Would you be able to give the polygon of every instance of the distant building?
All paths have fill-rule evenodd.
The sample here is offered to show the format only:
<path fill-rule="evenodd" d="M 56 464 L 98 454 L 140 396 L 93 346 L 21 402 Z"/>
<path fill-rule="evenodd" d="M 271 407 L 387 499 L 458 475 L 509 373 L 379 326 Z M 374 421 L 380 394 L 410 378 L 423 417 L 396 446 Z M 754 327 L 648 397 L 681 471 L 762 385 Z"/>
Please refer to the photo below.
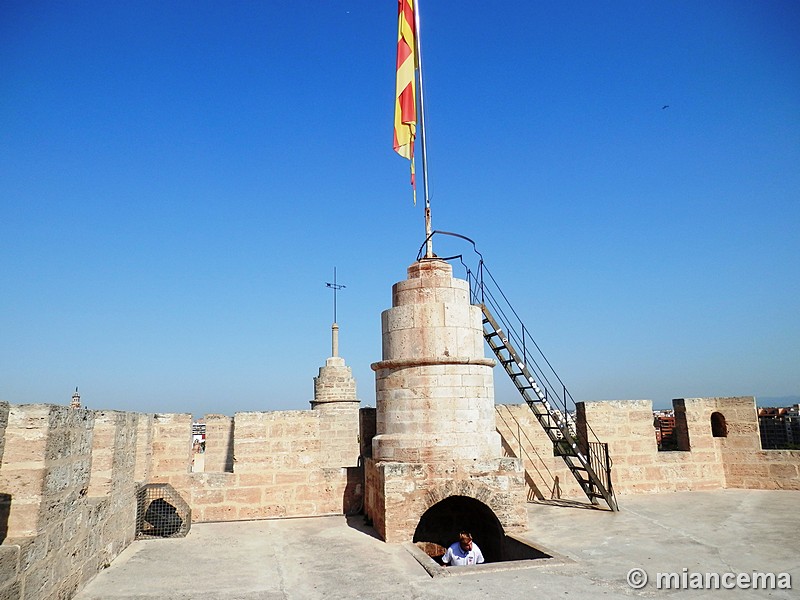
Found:
<path fill-rule="evenodd" d="M 758 409 L 758 416 L 762 449 L 800 449 L 800 405 L 795 405 L 791 407 L 763 407 Z"/>
<path fill-rule="evenodd" d="M 673 410 L 668 410 L 653 411 L 655 434 L 659 452 L 660 451 L 678 450 L 678 445 L 676 431 L 676 419 Z"/>
<path fill-rule="evenodd" d="M 76 387 L 74 392 L 72 396 L 70 405 L 72 409 L 81 409 L 81 398 L 78 392 L 78 388 Z"/>
<path fill-rule="evenodd" d="M 192 424 L 192 442 L 193 446 L 196 442 L 200 443 L 203 448 L 205 447 L 206 433 L 206 424 L 203 419 Z"/>

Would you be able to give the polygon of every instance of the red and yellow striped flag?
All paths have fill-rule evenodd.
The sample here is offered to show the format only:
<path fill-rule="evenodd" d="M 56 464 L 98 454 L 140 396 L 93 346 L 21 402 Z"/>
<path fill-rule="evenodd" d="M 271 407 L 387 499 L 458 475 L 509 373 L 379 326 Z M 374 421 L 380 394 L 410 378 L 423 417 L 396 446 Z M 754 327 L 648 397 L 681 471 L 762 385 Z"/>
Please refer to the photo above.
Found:
<path fill-rule="evenodd" d="M 414 0 L 398 0 L 399 13 L 398 20 L 398 32 L 396 78 L 396 92 L 394 126 L 394 149 L 397 153 L 411 161 L 411 183 L 414 190 L 414 202 L 416 202 L 415 171 L 414 160 L 414 143 L 416 136 L 416 86 L 415 79 L 416 57 Z"/>

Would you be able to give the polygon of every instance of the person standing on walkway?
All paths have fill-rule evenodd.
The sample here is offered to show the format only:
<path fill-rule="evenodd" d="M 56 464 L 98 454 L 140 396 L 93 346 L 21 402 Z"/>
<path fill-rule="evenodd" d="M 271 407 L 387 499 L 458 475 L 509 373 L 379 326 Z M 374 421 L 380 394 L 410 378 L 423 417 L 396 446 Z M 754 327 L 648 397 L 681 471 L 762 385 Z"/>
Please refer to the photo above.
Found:
<path fill-rule="evenodd" d="M 461 532 L 459 535 L 459 541 L 452 544 L 446 551 L 441 560 L 445 566 L 463 566 L 484 563 L 484 558 L 480 549 L 473 541 L 471 534 L 467 532 Z"/>

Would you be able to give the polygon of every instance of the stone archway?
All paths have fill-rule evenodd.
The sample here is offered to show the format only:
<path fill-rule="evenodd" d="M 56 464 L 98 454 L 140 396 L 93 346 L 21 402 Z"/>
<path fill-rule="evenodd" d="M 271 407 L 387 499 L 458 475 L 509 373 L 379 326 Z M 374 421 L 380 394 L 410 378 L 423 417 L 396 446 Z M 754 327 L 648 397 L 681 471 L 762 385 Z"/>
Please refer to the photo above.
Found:
<path fill-rule="evenodd" d="M 462 531 L 470 532 L 483 553 L 486 562 L 496 562 L 502 560 L 502 551 L 505 534 L 501 523 L 491 508 L 479 500 L 466 496 L 454 495 L 441 500 L 429 508 L 421 517 L 414 534 L 413 542 L 437 546 L 445 549 L 458 539 L 458 534 Z"/>

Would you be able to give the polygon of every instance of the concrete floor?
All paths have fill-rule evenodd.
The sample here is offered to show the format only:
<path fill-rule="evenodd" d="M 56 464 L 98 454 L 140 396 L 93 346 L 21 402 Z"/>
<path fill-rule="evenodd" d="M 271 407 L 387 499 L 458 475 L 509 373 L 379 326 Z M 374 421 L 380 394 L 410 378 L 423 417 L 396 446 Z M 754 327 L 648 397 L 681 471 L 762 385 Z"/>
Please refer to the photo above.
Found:
<path fill-rule="evenodd" d="M 170 600 L 248 600 L 346 598 L 482 599 L 487 598 L 610 598 L 635 596 L 800 599 L 800 540 L 798 524 L 799 491 L 722 490 L 714 492 L 696 492 L 620 497 L 620 513 L 566 505 L 529 504 L 530 530 L 521 537 L 558 553 L 563 559 L 541 562 L 529 568 L 500 570 L 491 565 L 450 570 L 447 575 L 431 577 L 404 545 L 388 545 L 376 538 L 373 529 L 363 526 L 363 518 L 328 517 L 227 523 L 195 524 L 186 538 L 136 541 L 77 595 L 75 600 L 157 599 Z M 693 590 L 657 589 L 653 580 L 657 572 L 681 572 L 685 567 L 689 572 L 714 573 L 790 572 L 794 590 Z M 644 568 L 652 580 L 641 590 L 633 590 L 626 582 L 626 574 L 634 567 Z"/>

